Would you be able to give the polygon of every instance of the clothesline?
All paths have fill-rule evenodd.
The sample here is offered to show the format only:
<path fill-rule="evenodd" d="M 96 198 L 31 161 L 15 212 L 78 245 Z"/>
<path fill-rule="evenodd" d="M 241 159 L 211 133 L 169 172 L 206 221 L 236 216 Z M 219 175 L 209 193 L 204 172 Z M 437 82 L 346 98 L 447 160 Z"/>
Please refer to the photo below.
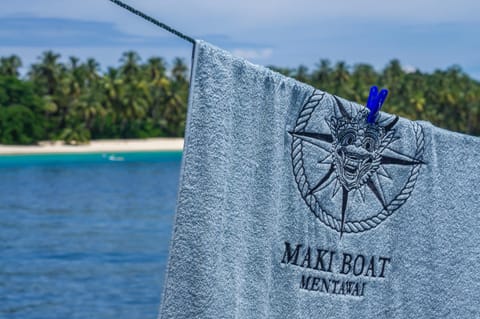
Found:
<path fill-rule="evenodd" d="M 118 0 L 108 0 L 140 17 L 147 21 L 148 21 L 161 28 L 191 43 L 195 46 L 195 41 L 192 37 L 188 36 L 181 32 L 161 22 L 130 6 Z"/>

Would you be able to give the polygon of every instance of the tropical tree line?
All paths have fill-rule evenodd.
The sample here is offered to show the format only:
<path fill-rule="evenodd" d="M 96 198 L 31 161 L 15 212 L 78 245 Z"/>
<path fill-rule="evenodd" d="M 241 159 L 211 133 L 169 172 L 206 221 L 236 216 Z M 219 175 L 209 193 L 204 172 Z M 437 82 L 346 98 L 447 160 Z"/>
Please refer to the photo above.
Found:
<path fill-rule="evenodd" d="M 162 58 L 156 56 L 143 62 L 136 52 L 131 51 L 123 53 L 118 67 L 109 67 L 103 72 L 98 62 L 93 59 L 82 61 L 75 57 L 70 57 L 67 62 L 61 62 L 59 54 L 47 50 L 40 56 L 38 62 L 31 65 L 25 75 L 20 76 L 21 60 L 16 55 L 0 58 L 0 144 L 34 144 L 42 140 L 62 140 L 68 143 L 84 143 L 94 139 L 165 137 L 179 137 L 184 135 L 189 78 L 188 66 L 184 60 L 176 58 L 169 64 Z M 371 84 L 378 84 L 391 90 L 384 110 L 412 119 L 428 120 L 441 127 L 474 135 L 480 135 L 480 83 L 471 78 L 456 66 L 430 73 L 405 72 L 398 60 L 392 60 L 381 72 L 366 64 L 358 64 L 351 67 L 344 62 L 332 64 L 327 60 L 321 60 L 315 69 L 310 70 L 303 65 L 293 69 L 270 67 L 275 70 L 326 91 L 365 104 Z"/>
<path fill-rule="evenodd" d="M 92 139 L 136 138 L 182 136 L 184 131 L 188 90 L 188 67 L 182 59 L 175 58 L 168 69 L 165 60 L 156 56 L 143 62 L 136 52 L 125 52 L 121 58 L 119 67 L 110 67 L 101 73 L 99 63 L 93 59 L 82 61 L 75 57 L 70 57 L 66 63 L 60 62 L 60 55 L 49 51 L 41 55 L 38 62 L 30 66 L 25 76 L 20 77 L 19 71 L 22 63 L 18 56 L 13 56 L 0 58 L 0 144 L 33 144 L 42 140 L 62 140 L 68 143 L 85 143 Z"/>
<path fill-rule="evenodd" d="M 328 92 L 365 105 L 368 98 L 370 87 L 374 84 L 389 89 L 389 95 L 383 107 L 384 111 L 414 120 L 428 120 L 437 126 L 451 130 L 472 135 L 480 135 L 480 82 L 470 77 L 458 66 L 452 66 L 444 70 L 437 70 L 431 73 L 425 73 L 418 70 L 412 71 L 406 71 L 397 59 L 391 60 L 381 71 L 377 71 L 369 64 L 357 64 L 351 67 L 344 62 L 339 62 L 333 65 L 329 60 L 322 59 L 311 72 L 307 67 L 303 66 L 293 69 L 271 67 L 276 71 L 304 82 Z"/>

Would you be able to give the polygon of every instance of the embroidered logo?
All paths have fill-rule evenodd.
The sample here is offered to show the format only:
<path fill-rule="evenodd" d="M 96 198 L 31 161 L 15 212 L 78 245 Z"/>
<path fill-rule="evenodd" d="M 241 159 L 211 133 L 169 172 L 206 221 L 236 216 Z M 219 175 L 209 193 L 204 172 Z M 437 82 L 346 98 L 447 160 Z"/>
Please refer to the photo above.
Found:
<path fill-rule="evenodd" d="M 399 117 L 380 118 L 374 125 L 367 122 L 368 109 L 361 108 L 319 91 L 314 91 L 303 106 L 298 116 L 294 130 L 289 132 L 292 137 L 291 155 L 295 179 L 302 197 L 309 208 L 323 224 L 340 233 L 359 233 L 373 229 L 388 218 L 406 202 L 413 190 L 420 171 L 424 149 L 424 134 L 421 126 L 414 122 L 400 130 L 396 128 Z"/>

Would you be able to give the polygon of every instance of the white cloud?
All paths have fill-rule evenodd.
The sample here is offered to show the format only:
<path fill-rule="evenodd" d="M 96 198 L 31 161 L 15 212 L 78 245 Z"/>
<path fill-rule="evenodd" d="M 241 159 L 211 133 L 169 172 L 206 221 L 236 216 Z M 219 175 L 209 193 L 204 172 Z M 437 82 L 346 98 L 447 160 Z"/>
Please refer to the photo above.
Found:
<path fill-rule="evenodd" d="M 417 68 L 415 66 L 409 65 L 404 65 L 403 64 L 402 69 L 405 73 L 413 73 L 417 71 Z"/>
<path fill-rule="evenodd" d="M 277 27 L 286 26 L 312 25 L 328 27 L 328 19 L 342 20 L 363 19 L 367 21 L 386 21 L 393 20 L 404 23 L 479 22 L 480 1 L 474 0 L 412 0 L 394 1 L 366 0 L 361 1 L 355 0 L 334 1 L 328 0 L 254 0 L 232 1 L 210 0 L 164 0 L 160 1 L 144 0 L 123 0 L 129 4 L 147 13 L 188 33 L 198 35 L 210 33 L 220 33 L 233 35 L 246 31 L 266 28 L 273 30 Z M 153 33 L 158 34 L 158 29 L 144 22 L 106 0 L 88 0 L 76 1 L 54 0 L 21 0 L 4 2 L 0 16 L 19 15 L 31 15 L 39 17 L 54 17 L 113 22 L 119 29 L 135 34 L 149 35 Z"/>
<path fill-rule="evenodd" d="M 237 56 L 242 57 L 249 60 L 262 60 L 267 59 L 271 57 L 273 53 L 273 51 L 271 48 L 259 49 L 237 48 L 230 51 Z"/>

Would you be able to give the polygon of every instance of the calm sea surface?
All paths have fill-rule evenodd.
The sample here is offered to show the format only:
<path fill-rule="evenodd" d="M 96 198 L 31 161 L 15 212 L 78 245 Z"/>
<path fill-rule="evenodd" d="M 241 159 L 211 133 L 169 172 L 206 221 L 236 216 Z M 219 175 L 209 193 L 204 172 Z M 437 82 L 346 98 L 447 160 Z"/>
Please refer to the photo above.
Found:
<path fill-rule="evenodd" d="M 180 169 L 181 153 L 141 153 L 70 155 L 6 156 L 0 157 L 0 318 L 19 318 L 23 319 L 44 318 L 99 318 L 156 318 L 158 311 L 168 251 Z"/>

